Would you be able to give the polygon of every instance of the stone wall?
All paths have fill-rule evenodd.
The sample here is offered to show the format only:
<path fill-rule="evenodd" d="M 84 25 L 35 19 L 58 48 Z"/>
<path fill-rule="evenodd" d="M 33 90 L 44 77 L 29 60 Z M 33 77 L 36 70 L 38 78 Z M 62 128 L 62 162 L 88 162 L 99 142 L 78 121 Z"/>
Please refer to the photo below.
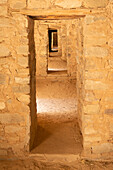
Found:
<path fill-rule="evenodd" d="M 56 20 L 52 21 L 46 20 L 41 21 L 39 20 L 35 20 L 35 37 L 36 55 L 36 66 L 37 64 L 36 75 L 39 76 L 47 76 L 47 72 L 48 62 L 50 61 L 49 54 L 49 49 L 48 30 L 51 29 L 57 29 L 58 31 L 58 52 L 55 53 L 56 58 L 54 57 L 52 58 L 51 56 L 51 62 L 53 59 L 53 63 L 52 64 L 56 63 L 55 66 L 56 68 L 60 66 L 62 63 L 62 62 L 66 63 L 67 67 L 67 76 L 73 76 L 76 78 L 77 65 L 76 64 L 76 52 L 75 48 L 77 45 L 77 37 L 76 33 L 78 28 L 77 29 L 77 25 L 78 19 L 72 19 L 70 20 Z M 57 61 L 59 62 L 54 62 Z"/>
<path fill-rule="evenodd" d="M 77 24 L 81 31 L 77 31 L 77 40 L 76 52 L 73 52 L 76 58 L 77 65 L 78 103 L 79 121 L 84 140 L 83 144 L 86 151 L 90 153 L 100 153 L 113 151 L 113 116 L 112 118 L 113 110 L 113 97 L 112 82 L 113 78 L 112 74 L 113 70 L 113 42 L 112 38 L 113 34 L 113 4 L 112 0 L 69 0 L 42 0 L 44 1 L 36 0 L 20 0 L 1 0 L 0 3 L 0 155 L 5 156 L 14 154 L 15 155 L 23 155 L 23 152 L 29 152 L 29 146 L 33 147 L 33 141 L 35 137 L 35 133 L 33 130 L 36 126 L 35 104 L 31 103 L 35 100 L 35 94 L 33 90 L 35 87 L 35 51 L 32 51 L 30 42 L 35 42 L 29 35 L 33 33 L 33 21 L 30 21 L 26 15 L 22 15 L 19 11 L 21 9 L 55 9 L 71 9 L 76 8 L 80 10 L 90 9 L 90 14 L 86 14 Z M 93 8 L 99 11 L 91 14 Z M 71 30 L 76 30 L 71 24 L 69 26 Z M 71 38 L 73 36 L 74 32 L 70 31 L 69 33 Z M 34 68 L 31 67 L 33 62 Z M 103 12 L 100 11 L 104 8 Z"/>
<path fill-rule="evenodd" d="M 0 0 L 0 10 L 1 8 L 0 17 L 0 155 L 7 155 L 12 154 L 19 155 L 29 150 L 29 141 L 30 135 L 29 137 L 30 121 L 30 110 L 29 106 L 30 100 L 30 80 L 29 69 L 28 56 L 29 52 L 28 43 L 28 30 L 27 32 L 28 23 L 27 16 L 22 15 L 20 14 L 16 14 L 10 13 L 10 7 L 6 0 Z"/>

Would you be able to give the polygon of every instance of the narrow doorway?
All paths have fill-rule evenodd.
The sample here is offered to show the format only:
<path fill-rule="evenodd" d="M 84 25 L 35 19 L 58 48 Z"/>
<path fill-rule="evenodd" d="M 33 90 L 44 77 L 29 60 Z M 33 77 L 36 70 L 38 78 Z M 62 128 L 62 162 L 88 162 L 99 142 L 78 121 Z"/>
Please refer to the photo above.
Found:
<path fill-rule="evenodd" d="M 62 20 L 55 20 L 51 22 L 46 20 L 44 21 L 36 21 L 35 26 L 35 37 L 36 59 L 36 93 L 37 115 L 37 137 L 35 140 L 35 147 L 32 151 L 32 153 L 49 154 L 77 154 L 81 152 L 82 148 L 82 138 L 78 124 L 77 117 L 77 102 L 76 81 L 76 60 L 74 56 L 76 52 L 75 51 L 76 49 L 73 43 L 76 39 L 76 33 L 71 33 L 74 24 L 76 29 L 76 20 L 75 23 L 72 20 L 67 22 L 66 20 L 60 21 Z M 58 70 L 58 66 L 62 63 L 58 62 L 56 65 L 54 58 L 59 58 L 66 63 L 66 72 L 62 72 Z M 53 58 L 53 63 L 51 64 L 49 58 Z M 50 65 L 52 65 L 52 69 L 51 70 Z M 54 70 L 57 69 L 57 71 Z"/>

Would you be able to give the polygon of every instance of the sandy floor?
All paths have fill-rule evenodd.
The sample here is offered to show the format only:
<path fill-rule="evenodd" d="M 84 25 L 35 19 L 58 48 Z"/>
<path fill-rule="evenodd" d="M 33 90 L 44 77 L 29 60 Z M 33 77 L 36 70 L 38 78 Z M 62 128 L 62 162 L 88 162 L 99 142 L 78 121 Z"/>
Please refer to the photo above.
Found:
<path fill-rule="evenodd" d="M 71 81 L 66 78 L 62 80 L 57 79 L 56 81 L 54 77 L 50 79 L 47 79 L 37 80 L 37 111 L 38 127 L 38 131 L 37 138 L 35 142 L 35 146 L 36 146 L 32 151 L 32 153 L 51 154 L 77 154 L 81 152 L 82 148 L 82 136 L 80 133 L 80 131 L 77 120 L 77 109 L 76 88 L 76 82 L 75 80 L 71 80 Z"/>

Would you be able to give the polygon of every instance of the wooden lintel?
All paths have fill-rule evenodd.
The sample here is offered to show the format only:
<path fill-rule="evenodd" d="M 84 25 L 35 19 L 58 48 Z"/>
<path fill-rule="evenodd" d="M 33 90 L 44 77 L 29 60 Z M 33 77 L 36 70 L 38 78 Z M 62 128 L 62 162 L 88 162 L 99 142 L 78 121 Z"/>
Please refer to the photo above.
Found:
<path fill-rule="evenodd" d="M 45 19 L 43 20 L 48 19 L 61 19 L 80 17 L 84 17 L 84 16 L 89 14 L 104 13 L 105 11 L 105 9 L 91 10 L 93 9 L 78 9 L 62 10 L 55 10 L 57 9 L 49 10 L 45 10 L 41 9 L 43 10 L 33 9 L 35 10 L 27 9 L 22 9 L 19 11 L 12 11 L 12 12 L 21 14 L 33 17 L 35 19 L 42 19 L 40 20 Z"/>

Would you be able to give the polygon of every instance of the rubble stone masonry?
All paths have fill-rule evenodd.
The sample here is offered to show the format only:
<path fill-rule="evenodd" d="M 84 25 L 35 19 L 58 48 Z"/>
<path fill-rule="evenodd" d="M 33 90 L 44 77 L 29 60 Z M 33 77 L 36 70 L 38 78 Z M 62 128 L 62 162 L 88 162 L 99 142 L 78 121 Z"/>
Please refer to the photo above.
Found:
<path fill-rule="evenodd" d="M 32 149 L 36 131 L 37 131 L 36 125 L 35 104 L 35 76 L 36 72 L 35 63 L 35 52 L 38 52 L 35 49 L 34 25 L 35 21 L 30 17 L 21 13 L 22 9 L 27 10 L 40 10 L 38 9 L 47 10 L 71 10 L 76 9 L 80 11 L 90 10 L 90 12 L 78 17 L 77 18 L 76 24 L 71 24 L 72 21 L 68 21 L 70 25 L 68 31 L 70 38 L 76 35 L 75 39 L 76 43 L 75 51 L 73 51 L 74 45 L 71 41 L 68 42 L 71 50 L 75 59 L 71 55 L 72 64 L 73 62 L 77 64 L 77 70 L 74 64 L 69 66 L 70 74 L 71 74 L 73 70 L 77 77 L 77 87 L 78 109 L 78 118 L 83 137 L 84 154 L 89 153 L 100 154 L 106 152 L 113 152 L 113 1 L 111 0 L 37 0 L 0 0 L 0 156 L 9 156 L 14 155 L 18 156 L 28 154 L 30 149 Z M 46 57 L 45 58 L 41 66 L 45 67 Z M 63 47 L 63 54 L 65 57 L 65 47 Z M 43 73 L 46 77 L 46 70 L 43 70 Z M 46 45 L 46 40 L 43 41 L 44 45 Z"/>

